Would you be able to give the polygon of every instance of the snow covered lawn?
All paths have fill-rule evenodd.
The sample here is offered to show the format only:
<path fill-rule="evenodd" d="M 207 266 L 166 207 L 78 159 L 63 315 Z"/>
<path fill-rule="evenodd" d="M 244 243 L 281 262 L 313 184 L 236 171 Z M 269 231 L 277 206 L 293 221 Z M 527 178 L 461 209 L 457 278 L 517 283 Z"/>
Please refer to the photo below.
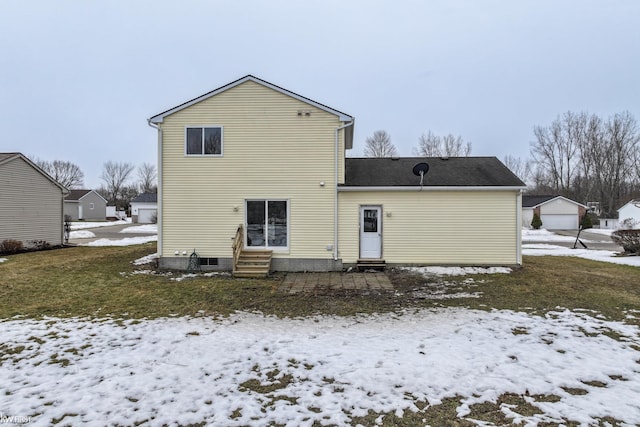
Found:
<path fill-rule="evenodd" d="M 109 226 L 130 224 L 130 219 L 126 220 L 108 221 L 98 221 L 94 222 L 88 221 L 80 221 L 72 222 L 70 227 L 72 231 L 84 229 L 89 228 L 107 227 Z"/>
<path fill-rule="evenodd" d="M 559 311 L 541 317 L 510 311 L 486 312 L 456 308 L 393 314 L 347 317 L 325 316 L 294 320 L 239 313 L 226 319 L 198 318 L 169 318 L 140 321 L 87 320 L 77 319 L 11 320 L 1 323 L 3 342 L 0 348 L 0 392 L 4 415 L 33 416 L 31 425 L 46 426 L 60 419 L 73 425 L 173 425 L 204 422 L 216 426 L 284 424 L 290 426 L 311 425 L 315 422 L 348 425 L 352 417 L 365 416 L 370 411 L 402 416 L 454 396 L 463 397 L 457 410 L 459 418 L 473 419 L 473 404 L 495 400 L 506 392 L 520 395 L 539 410 L 537 415 L 519 415 L 516 408 L 503 404 L 501 410 L 508 418 L 529 423 L 574 421 L 586 425 L 608 416 L 630 425 L 640 424 L 640 328 L 597 319 L 582 313 Z"/>
<path fill-rule="evenodd" d="M 157 234 L 157 224 L 143 224 L 145 225 L 140 225 L 128 227 L 119 232 L 121 233 L 142 233 Z"/>
<path fill-rule="evenodd" d="M 151 235 L 149 236 L 130 237 L 121 239 L 105 239 L 107 238 L 99 239 L 85 244 L 82 246 L 128 246 L 141 244 L 159 240 L 158 239 L 157 235 Z"/>

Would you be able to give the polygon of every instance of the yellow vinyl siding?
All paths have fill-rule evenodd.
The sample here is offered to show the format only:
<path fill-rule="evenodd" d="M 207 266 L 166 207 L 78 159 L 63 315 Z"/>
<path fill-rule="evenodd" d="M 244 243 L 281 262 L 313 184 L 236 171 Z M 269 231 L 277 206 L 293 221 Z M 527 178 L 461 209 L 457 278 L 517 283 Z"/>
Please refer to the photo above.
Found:
<path fill-rule="evenodd" d="M 505 265 L 518 264 L 517 253 L 517 193 L 510 191 L 425 191 L 351 192 L 341 192 L 339 199 L 340 212 L 339 221 L 339 253 L 344 263 L 354 263 L 359 257 L 359 207 L 363 205 L 382 205 L 382 225 L 383 257 L 386 262 L 393 264 Z"/>
<path fill-rule="evenodd" d="M 331 258 L 332 254 L 325 246 L 333 243 L 334 175 L 335 129 L 342 124 L 336 116 L 254 82 L 249 81 L 166 117 L 161 125 L 163 136 L 162 159 L 162 257 L 172 257 L 175 251 L 198 251 L 202 257 L 230 257 L 232 238 L 238 225 L 244 223 L 244 200 L 249 199 L 284 199 L 289 201 L 289 250 L 275 252 L 274 257 L 313 258 Z M 208 125 L 223 126 L 223 157 L 194 157 L 185 155 L 185 126 L 204 126 Z M 339 164 L 344 164 L 343 132 L 340 132 Z M 297 110 L 311 110 L 311 116 L 298 116 Z"/>

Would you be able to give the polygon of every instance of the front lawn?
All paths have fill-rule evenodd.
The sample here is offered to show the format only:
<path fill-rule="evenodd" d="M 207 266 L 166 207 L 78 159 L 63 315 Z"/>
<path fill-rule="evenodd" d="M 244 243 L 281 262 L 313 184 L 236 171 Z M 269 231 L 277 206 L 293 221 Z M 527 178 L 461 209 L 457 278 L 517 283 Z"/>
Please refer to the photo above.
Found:
<path fill-rule="evenodd" d="M 236 311 L 258 311 L 268 315 L 296 317 L 317 314 L 349 315 L 358 313 L 389 312 L 415 307 L 461 306 L 487 310 L 491 308 L 521 310 L 541 314 L 558 307 L 592 310 L 611 319 L 635 322 L 629 315 L 640 308 L 640 268 L 604 263 L 569 257 L 525 257 L 524 267 L 509 274 L 478 275 L 466 277 L 426 277 L 403 270 L 388 271 L 397 292 L 366 294 L 325 292 L 314 295 L 287 295 L 277 292 L 282 276 L 278 275 L 264 280 L 233 279 L 226 274 L 183 278 L 181 273 L 156 274 L 150 265 L 135 266 L 132 261 L 155 252 L 155 243 L 125 247 L 79 247 L 7 256 L 8 261 L 0 264 L 0 319 L 21 316 L 148 318 L 190 315 L 227 315 Z M 431 298 L 430 293 L 436 288 L 451 298 Z"/>

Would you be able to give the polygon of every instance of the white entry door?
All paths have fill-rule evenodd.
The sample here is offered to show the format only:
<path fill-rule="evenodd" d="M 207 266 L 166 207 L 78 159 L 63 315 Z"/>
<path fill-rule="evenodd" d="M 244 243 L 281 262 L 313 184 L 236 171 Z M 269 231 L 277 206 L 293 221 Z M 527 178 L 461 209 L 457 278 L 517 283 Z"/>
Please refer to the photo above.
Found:
<path fill-rule="evenodd" d="M 382 208 L 379 206 L 362 206 L 360 209 L 360 258 L 365 259 L 381 259 L 382 238 L 381 219 Z"/>

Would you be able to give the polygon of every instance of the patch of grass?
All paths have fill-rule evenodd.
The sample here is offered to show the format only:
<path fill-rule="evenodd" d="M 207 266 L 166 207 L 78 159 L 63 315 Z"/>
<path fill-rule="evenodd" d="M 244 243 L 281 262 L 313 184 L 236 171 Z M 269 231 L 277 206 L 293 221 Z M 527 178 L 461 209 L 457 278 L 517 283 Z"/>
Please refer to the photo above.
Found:
<path fill-rule="evenodd" d="M 483 279 L 484 283 L 467 289 L 467 292 L 481 292 L 480 297 L 461 300 L 442 300 L 438 303 L 443 306 L 464 306 L 483 310 L 500 309 L 521 310 L 541 314 L 555 310 L 559 307 L 588 310 L 587 314 L 602 314 L 610 319 L 625 321 L 627 323 L 640 325 L 640 319 L 627 319 L 625 313 L 631 310 L 637 310 L 640 305 L 640 268 L 569 257 L 542 256 L 544 257 L 524 257 L 523 267 L 514 271 L 510 274 L 501 274 L 469 276 L 475 279 Z M 410 288 L 420 282 L 420 277 L 414 274 L 413 283 L 408 280 L 403 280 Z M 462 284 L 464 277 L 455 277 L 446 280 L 456 280 Z M 397 280 L 403 282 L 399 274 Z"/>
<path fill-rule="evenodd" d="M 394 312 L 409 308 L 427 308 L 457 306 L 486 310 L 497 309 L 524 310 L 542 315 L 559 307 L 591 310 L 587 313 L 600 313 L 609 318 L 640 325 L 640 317 L 627 319 L 625 313 L 640 311 L 640 268 L 631 267 L 566 257 L 525 257 L 523 267 L 510 274 L 489 275 L 447 278 L 428 278 L 402 270 L 391 270 L 387 272 L 397 292 L 367 293 L 340 291 L 326 291 L 313 294 L 286 294 L 276 291 L 284 276 L 278 273 L 267 279 L 235 279 L 227 276 L 197 277 L 178 282 L 170 280 L 171 276 L 152 274 L 132 274 L 146 267 L 134 266 L 131 261 L 157 251 L 155 242 L 128 247 L 78 247 L 13 255 L 9 262 L 0 264 L 0 320 L 20 316 L 35 318 L 46 316 L 137 319 L 174 316 L 225 316 L 237 311 L 260 312 L 281 317 L 298 317 L 318 314 L 341 315 Z M 416 297 L 416 290 L 428 291 L 429 285 L 439 281 L 456 282 L 455 292 L 480 293 L 480 297 L 434 300 Z M 525 329 L 515 328 L 513 334 L 527 333 Z M 39 345 L 43 339 L 33 338 Z"/>

